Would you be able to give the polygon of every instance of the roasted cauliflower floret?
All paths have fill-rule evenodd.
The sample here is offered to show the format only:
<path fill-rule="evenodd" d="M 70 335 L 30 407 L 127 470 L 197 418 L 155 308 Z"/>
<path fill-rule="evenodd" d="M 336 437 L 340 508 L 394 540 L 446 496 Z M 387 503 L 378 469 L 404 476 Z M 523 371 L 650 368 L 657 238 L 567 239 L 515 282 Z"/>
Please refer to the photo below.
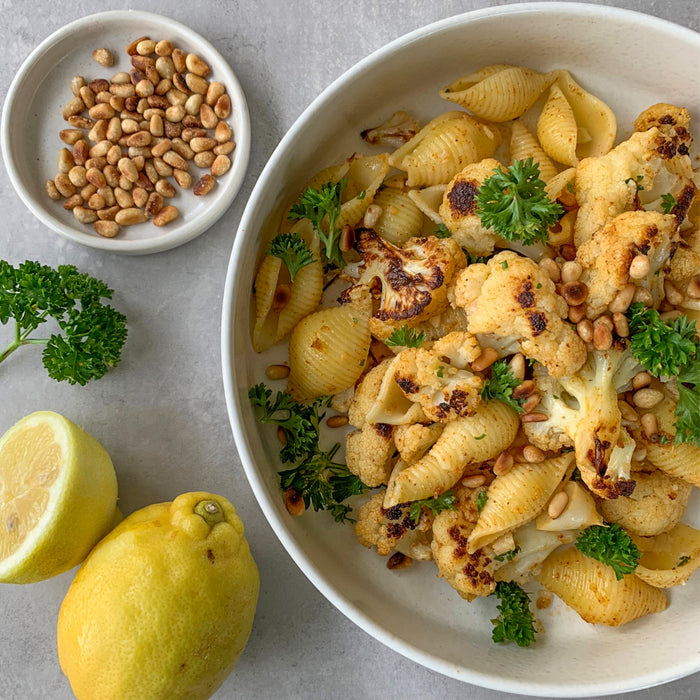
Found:
<path fill-rule="evenodd" d="M 437 422 L 446 422 L 462 416 L 472 415 L 481 399 L 480 394 L 483 383 L 482 378 L 469 370 L 469 363 L 474 361 L 482 352 L 475 337 L 465 332 L 454 332 L 438 340 L 429 351 L 419 348 L 409 348 L 398 354 L 394 368 L 394 380 L 408 399 L 419 404 L 428 418 Z"/>
<path fill-rule="evenodd" d="M 558 377 L 573 374 L 582 366 L 586 358 L 586 349 L 582 340 L 569 324 L 564 322 L 568 312 L 567 302 L 556 293 L 553 281 L 534 261 L 505 250 L 492 258 L 485 264 L 472 264 L 459 274 L 452 293 L 452 303 L 466 311 L 469 331 L 477 336 L 482 344 L 501 344 L 505 353 L 521 350 L 527 356 L 543 364 L 552 376 Z"/>
<path fill-rule="evenodd" d="M 542 400 L 537 410 L 547 416 L 547 420 L 522 424 L 525 433 L 533 444 L 543 449 L 555 449 L 570 445 L 575 448 L 576 462 L 586 486 L 603 498 L 615 498 L 621 495 L 628 495 L 634 490 L 634 481 L 630 478 L 632 454 L 636 444 L 621 423 L 621 414 L 618 405 L 618 392 L 629 383 L 641 368 L 628 350 L 611 349 L 605 352 L 593 351 L 584 367 L 573 375 L 556 379 L 543 373 L 536 373 L 534 380 Z"/>
<path fill-rule="evenodd" d="M 430 542 L 432 515 L 424 509 L 416 523 L 410 515 L 410 504 L 400 504 L 388 509 L 383 509 L 384 489 L 360 507 L 355 533 L 359 543 L 368 548 L 376 547 L 379 556 L 386 556 L 397 550 L 414 560 L 428 560 L 432 558 Z"/>
<path fill-rule="evenodd" d="M 417 323 L 439 314 L 449 307 L 447 299 L 447 289 L 457 271 L 466 265 L 465 254 L 453 239 L 439 239 L 435 237 L 412 238 L 401 249 L 383 240 L 373 229 L 361 228 L 356 230 L 355 246 L 362 259 L 356 284 L 343 292 L 341 299 L 352 293 L 352 289 L 358 285 L 366 285 L 379 292 L 380 300 L 370 322 L 370 330 L 374 333 L 373 323 L 395 323 L 397 328 L 407 322 Z"/>
<path fill-rule="evenodd" d="M 660 209 L 661 194 L 672 193 L 680 206 L 672 212 L 679 223 L 684 219 L 696 189 L 692 179 L 692 168 L 689 156 L 690 136 L 686 129 L 684 134 L 666 135 L 655 126 L 646 131 L 638 132 L 603 156 L 586 158 L 578 166 L 576 176 L 576 195 L 580 206 L 575 226 L 575 244 L 580 246 L 615 217 L 623 212 L 643 208 Z"/>
<path fill-rule="evenodd" d="M 663 294 L 664 268 L 679 239 L 674 216 L 648 211 L 630 211 L 616 216 L 578 248 L 576 259 L 583 268 L 582 281 L 588 286 L 587 317 L 594 319 L 601 315 L 619 292 L 631 282 L 650 291 L 654 300 L 658 302 Z M 637 256 L 647 256 L 649 263 L 648 272 L 642 277 L 630 278 L 630 265 Z"/>
<path fill-rule="evenodd" d="M 362 429 L 353 431 L 346 436 L 346 463 L 350 471 L 361 479 L 361 481 L 371 488 L 387 483 L 392 467 L 391 460 L 395 450 L 393 435 L 393 426 L 382 423 L 366 423 Z"/>
<path fill-rule="evenodd" d="M 700 230 L 695 230 L 686 239 L 682 239 L 670 263 L 670 269 L 666 277 L 684 297 L 680 305 L 687 309 L 700 310 L 700 300 L 698 296 L 700 289 Z"/>
<path fill-rule="evenodd" d="M 492 252 L 496 243 L 501 240 L 494 230 L 483 226 L 476 212 L 478 190 L 482 183 L 493 174 L 494 169 L 503 167 L 496 159 L 489 158 L 469 165 L 454 177 L 447 187 L 439 210 L 439 214 L 444 224 L 450 231 L 454 240 L 472 255 L 483 256 Z"/>
<path fill-rule="evenodd" d="M 445 425 L 438 423 L 434 423 L 430 425 L 425 425 L 418 423 L 409 425 L 396 426 L 394 433 L 394 437 L 396 448 L 399 453 L 401 459 L 408 464 L 412 463 L 420 459 L 435 443 L 439 437 Z"/>
<path fill-rule="evenodd" d="M 613 500 L 606 500 L 601 503 L 601 513 L 608 522 L 617 522 L 626 530 L 641 536 L 654 536 L 670 530 L 678 523 L 685 512 L 692 488 L 691 484 L 669 476 L 648 466 L 646 471 L 635 471 L 636 486 L 633 493 L 628 497 L 623 497 Z"/>

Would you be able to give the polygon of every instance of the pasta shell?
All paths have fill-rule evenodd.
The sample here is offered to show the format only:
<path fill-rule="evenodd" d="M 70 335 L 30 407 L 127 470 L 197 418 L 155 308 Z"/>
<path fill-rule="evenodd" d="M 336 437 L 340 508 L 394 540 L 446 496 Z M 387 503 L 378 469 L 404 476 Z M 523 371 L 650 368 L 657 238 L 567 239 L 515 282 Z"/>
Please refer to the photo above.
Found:
<path fill-rule="evenodd" d="M 642 553 L 635 575 L 650 585 L 660 588 L 668 588 L 685 583 L 700 565 L 700 531 L 684 524 L 679 523 L 667 533 L 663 533 L 653 537 L 635 537 L 634 540 Z"/>
<path fill-rule="evenodd" d="M 488 499 L 482 509 L 476 525 L 469 539 L 469 551 L 473 552 L 497 539 L 501 535 L 533 519 L 545 506 L 561 482 L 567 471 L 574 461 L 574 454 L 570 452 L 547 460 L 539 464 L 524 463 L 515 465 L 505 474 L 494 479 L 487 492 Z"/>
<path fill-rule="evenodd" d="M 366 290 L 359 290 L 352 303 L 320 310 L 305 317 L 295 327 L 289 340 L 289 358 L 290 372 L 287 391 L 296 399 L 300 401 L 338 393 L 353 385 L 360 376 L 366 364 L 371 339 L 369 331 L 369 319 L 371 315 L 371 300 Z"/>
<path fill-rule="evenodd" d="M 530 158 L 539 165 L 540 179 L 546 183 L 557 175 L 558 171 L 557 167 L 547 155 L 535 136 L 532 134 L 522 122 L 516 120 L 511 126 L 510 152 L 511 164 L 517 160 L 525 161 Z"/>
<path fill-rule="evenodd" d="M 389 480 L 385 502 L 386 508 L 405 502 L 434 497 L 450 489 L 459 479 L 469 463 L 480 462 L 493 458 L 510 445 L 516 434 L 519 423 L 517 414 L 502 402 L 494 401 L 480 403 L 474 415 L 448 422 L 433 448 L 423 457 L 412 465 L 397 464 Z"/>
<path fill-rule="evenodd" d="M 377 192 L 372 203 L 382 208 L 382 213 L 373 228 L 381 237 L 397 246 L 401 246 L 410 238 L 420 235 L 423 227 L 424 218 L 422 213 L 408 194 L 396 188 L 386 187 Z"/>
<path fill-rule="evenodd" d="M 256 352 L 262 352 L 283 339 L 299 321 L 318 307 L 323 293 L 323 267 L 320 260 L 320 243 L 318 237 L 312 232 L 310 222 L 303 220 L 290 229 L 302 236 L 314 256 L 314 262 L 300 269 L 291 284 L 281 260 L 274 256 L 266 255 L 263 259 L 257 273 L 254 285 L 255 293 L 255 319 L 252 336 L 253 346 Z M 282 290 L 287 298 L 282 308 L 275 308 L 275 295 Z"/>
<path fill-rule="evenodd" d="M 410 187 L 421 187 L 446 183 L 466 165 L 493 155 L 501 140 L 500 132 L 494 128 L 480 122 L 464 112 L 448 112 L 432 120 L 414 137 L 390 156 L 389 161 L 391 165 L 407 173 L 406 184 Z"/>
<path fill-rule="evenodd" d="M 413 423 L 424 419 L 422 408 L 408 399 L 401 390 L 394 378 L 396 369 L 400 361 L 398 355 L 393 359 L 386 361 L 388 364 L 378 391 L 376 399 L 367 412 L 365 420 L 371 423 L 382 423 L 390 425 L 404 425 Z"/>
<path fill-rule="evenodd" d="M 553 83 L 558 73 L 552 72 L 544 74 L 528 68 L 504 65 L 488 66 L 478 72 L 458 79 L 439 92 L 441 98 L 460 104 L 478 117 L 492 122 L 505 122 L 522 116 L 534 103 L 545 89 Z"/>
<path fill-rule="evenodd" d="M 554 83 L 550 90 L 550 94 L 542 110 L 537 123 L 537 136 L 545 152 L 557 162 L 572 166 L 577 164 L 576 148 L 578 136 L 578 131 L 574 113 L 566 98 L 558 85 Z"/>
<path fill-rule="evenodd" d="M 424 215 L 433 222 L 438 225 L 443 223 L 438 211 L 446 189 L 446 185 L 442 184 L 420 189 L 415 189 L 409 190 L 407 194 L 411 200 Z"/>
<path fill-rule="evenodd" d="M 368 157 L 356 155 L 350 159 L 350 165 L 345 176 L 346 184 L 342 194 L 341 212 L 336 225 L 341 228 L 346 224 L 353 226 L 359 223 L 367 209 L 373 201 L 375 194 L 389 171 L 388 155 L 384 153 Z"/>
<path fill-rule="evenodd" d="M 556 551 L 545 560 L 537 578 L 545 588 L 556 595 L 577 612 L 586 622 L 614 626 L 625 624 L 644 615 L 662 611 L 667 607 L 667 600 L 662 591 L 649 585 L 633 574 L 627 575 L 618 581 L 612 568 L 585 555 L 572 546 L 562 551 Z"/>
<path fill-rule="evenodd" d="M 557 83 L 573 112 L 579 132 L 576 154 L 579 159 L 606 154 L 612 148 L 616 134 L 616 118 L 609 106 L 600 99 L 581 88 L 566 70 L 561 70 L 557 79 Z M 581 138 L 582 131 L 587 137 Z"/>

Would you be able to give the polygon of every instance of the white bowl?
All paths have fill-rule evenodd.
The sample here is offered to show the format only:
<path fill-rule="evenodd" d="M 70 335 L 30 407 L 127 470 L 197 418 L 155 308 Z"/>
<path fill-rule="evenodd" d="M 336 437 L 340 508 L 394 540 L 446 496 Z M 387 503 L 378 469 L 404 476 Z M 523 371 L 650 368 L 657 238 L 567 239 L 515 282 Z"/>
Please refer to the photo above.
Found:
<path fill-rule="evenodd" d="M 247 168 L 250 148 L 250 125 L 246 100 L 236 76 L 221 55 L 207 40 L 178 22 L 156 14 L 127 10 L 98 13 L 70 23 L 47 38 L 26 59 L 10 86 L 2 115 L 1 140 L 5 164 L 14 187 L 31 212 L 46 225 L 68 239 L 90 247 L 127 254 L 142 254 L 160 252 L 188 242 L 208 229 L 224 214 L 240 189 Z M 236 147 L 231 156 L 232 166 L 208 195 L 200 197 L 176 187 L 178 194 L 170 201 L 178 207 L 181 215 L 173 222 L 159 229 L 150 222 L 134 226 L 124 226 L 115 239 L 98 236 L 92 226 L 78 223 L 71 212 L 63 209 L 61 201 L 51 201 L 45 191 L 45 181 L 56 176 L 58 151 L 66 145 L 59 139 L 59 130 L 70 127 L 62 118 L 63 107 L 72 97 L 70 82 L 73 76 L 82 75 L 88 80 L 95 78 L 109 78 L 120 70 L 129 71 L 131 66 L 125 51 L 127 45 L 140 36 L 149 36 L 155 40 L 168 39 L 177 47 L 197 54 L 209 64 L 211 71 L 208 78 L 223 82 L 232 101 L 232 111 L 228 121 L 233 130 Z M 91 58 L 93 49 L 108 47 L 115 56 L 115 65 L 106 69 Z M 191 164 L 193 182 L 205 173 Z"/>
<path fill-rule="evenodd" d="M 335 525 L 328 514 L 311 512 L 294 519 L 285 510 L 276 472 L 281 468 L 273 426 L 260 426 L 247 398 L 248 387 L 265 380 L 264 367 L 287 356 L 283 346 L 256 356 L 250 342 L 250 298 L 261 233 L 277 216 L 281 205 L 297 195 L 304 182 L 322 167 L 344 160 L 352 151 L 369 152 L 359 135 L 361 130 L 380 123 L 401 107 L 424 120 L 452 107 L 438 99 L 438 89 L 460 76 L 491 63 L 511 63 L 541 69 L 568 68 L 579 82 L 609 103 L 620 120 L 619 141 L 630 133 L 632 120 L 644 108 L 660 100 L 689 107 L 697 124 L 700 109 L 700 75 L 687 67 L 696 64 L 700 48 L 700 35 L 653 17 L 607 7 L 567 3 L 537 3 L 490 8 L 447 19 L 404 36 L 366 58 L 327 88 L 303 113 L 274 152 L 257 183 L 241 221 L 230 262 L 224 296 L 222 327 L 223 375 L 230 421 L 247 476 L 266 517 L 287 551 L 310 580 L 344 615 L 394 650 L 440 673 L 492 689 L 534 695 L 581 697 L 629 691 L 673 680 L 700 669 L 700 576 L 686 586 L 671 590 L 668 610 L 616 629 L 588 625 L 556 599 L 549 609 L 536 613 L 546 630 L 529 649 L 492 643 L 490 618 L 497 614 L 493 597 L 466 604 L 446 582 L 437 578 L 433 564 L 418 565 L 401 572 L 387 571 L 384 559 L 357 544 L 351 527 Z"/>

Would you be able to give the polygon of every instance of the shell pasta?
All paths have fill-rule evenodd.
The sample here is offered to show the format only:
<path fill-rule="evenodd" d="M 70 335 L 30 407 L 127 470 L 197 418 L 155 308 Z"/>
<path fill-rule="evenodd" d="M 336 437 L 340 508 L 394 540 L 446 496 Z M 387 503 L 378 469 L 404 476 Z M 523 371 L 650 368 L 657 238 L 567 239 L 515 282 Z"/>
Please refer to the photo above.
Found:
<path fill-rule="evenodd" d="M 622 141 L 617 134 L 617 117 L 564 68 L 546 71 L 500 63 L 446 77 L 437 93 L 451 109 L 426 115 L 423 122 L 392 104 L 380 125 L 366 124 L 363 148 L 310 177 L 274 227 L 277 236 L 260 254 L 253 297 L 253 346 L 260 353 L 277 347 L 267 376 L 280 379 L 276 420 L 270 420 L 273 399 L 256 387 L 252 399 L 268 398 L 265 422 L 277 422 L 286 464 L 280 480 L 289 512 L 329 510 L 337 521 L 356 519 L 355 532 L 360 545 L 388 559 L 388 569 L 415 564 L 436 573 L 466 601 L 516 591 L 522 604 L 531 592 L 566 606 L 588 623 L 613 627 L 664 611 L 670 600 L 664 589 L 683 586 L 700 566 L 700 530 L 686 522 L 700 486 L 700 425 L 694 412 L 700 391 L 700 337 L 694 324 L 700 311 L 700 175 L 692 170 L 689 110 L 665 102 L 645 108 L 633 124 L 634 133 Z M 519 611 L 533 625 L 531 608 Z M 288 353 L 280 366 L 277 351 Z"/>

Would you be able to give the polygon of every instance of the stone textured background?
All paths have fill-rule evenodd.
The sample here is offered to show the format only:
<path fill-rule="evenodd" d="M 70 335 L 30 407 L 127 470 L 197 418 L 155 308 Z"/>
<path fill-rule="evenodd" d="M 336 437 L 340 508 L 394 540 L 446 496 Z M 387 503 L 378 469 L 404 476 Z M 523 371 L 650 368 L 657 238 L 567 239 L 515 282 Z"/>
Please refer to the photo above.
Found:
<path fill-rule="evenodd" d="M 72 244 L 45 230 L 16 196 L 5 170 L 0 168 L 0 255 L 15 264 L 29 257 L 48 264 L 71 263 L 108 281 L 118 290 L 118 306 L 130 320 L 128 351 L 119 367 L 99 382 L 80 388 L 52 382 L 37 366 L 38 358 L 30 351 L 20 352 L 0 372 L 0 433 L 34 409 L 49 408 L 66 414 L 102 441 L 114 460 L 118 472 L 122 510 L 126 513 L 186 491 L 206 489 L 227 495 L 238 507 L 261 573 L 262 585 L 256 622 L 247 650 L 216 698 L 424 698 L 502 700 L 519 697 L 470 686 L 427 670 L 384 647 L 336 611 L 305 578 L 284 551 L 260 511 L 244 476 L 230 432 L 221 379 L 219 345 L 221 298 L 231 243 L 248 195 L 272 150 L 296 118 L 318 93 L 353 64 L 392 39 L 433 21 L 469 10 L 510 3 L 479 0 L 385 1 L 369 0 L 341 3 L 324 0 L 228 0 L 114 2 L 108 7 L 81 0 L 63 2 L 0 0 L 0 102 L 4 101 L 12 77 L 31 50 L 47 36 L 70 21 L 101 10 L 129 8 L 167 14 L 208 38 L 231 64 L 246 93 L 252 120 L 253 142 L 249 171 L 241 192 L 226 216 L 204 235 L 178 249 L 160 255 L 131 258 L 108 255 Z M 55 649 L 55 616 L 73 575 L 73 571 L 49 581 L 25 587 L 0 586 L 0 700 L 63 699 L 74 697 L 59 667 Z M 700 27 L 700 7 L 695 0 L 617 0 L 616 5 L 669 19 L 698 31 Z M 623 696 L 629 700 L 698 700 L 700 677 L 696 675 L 664 686 Z"/>

